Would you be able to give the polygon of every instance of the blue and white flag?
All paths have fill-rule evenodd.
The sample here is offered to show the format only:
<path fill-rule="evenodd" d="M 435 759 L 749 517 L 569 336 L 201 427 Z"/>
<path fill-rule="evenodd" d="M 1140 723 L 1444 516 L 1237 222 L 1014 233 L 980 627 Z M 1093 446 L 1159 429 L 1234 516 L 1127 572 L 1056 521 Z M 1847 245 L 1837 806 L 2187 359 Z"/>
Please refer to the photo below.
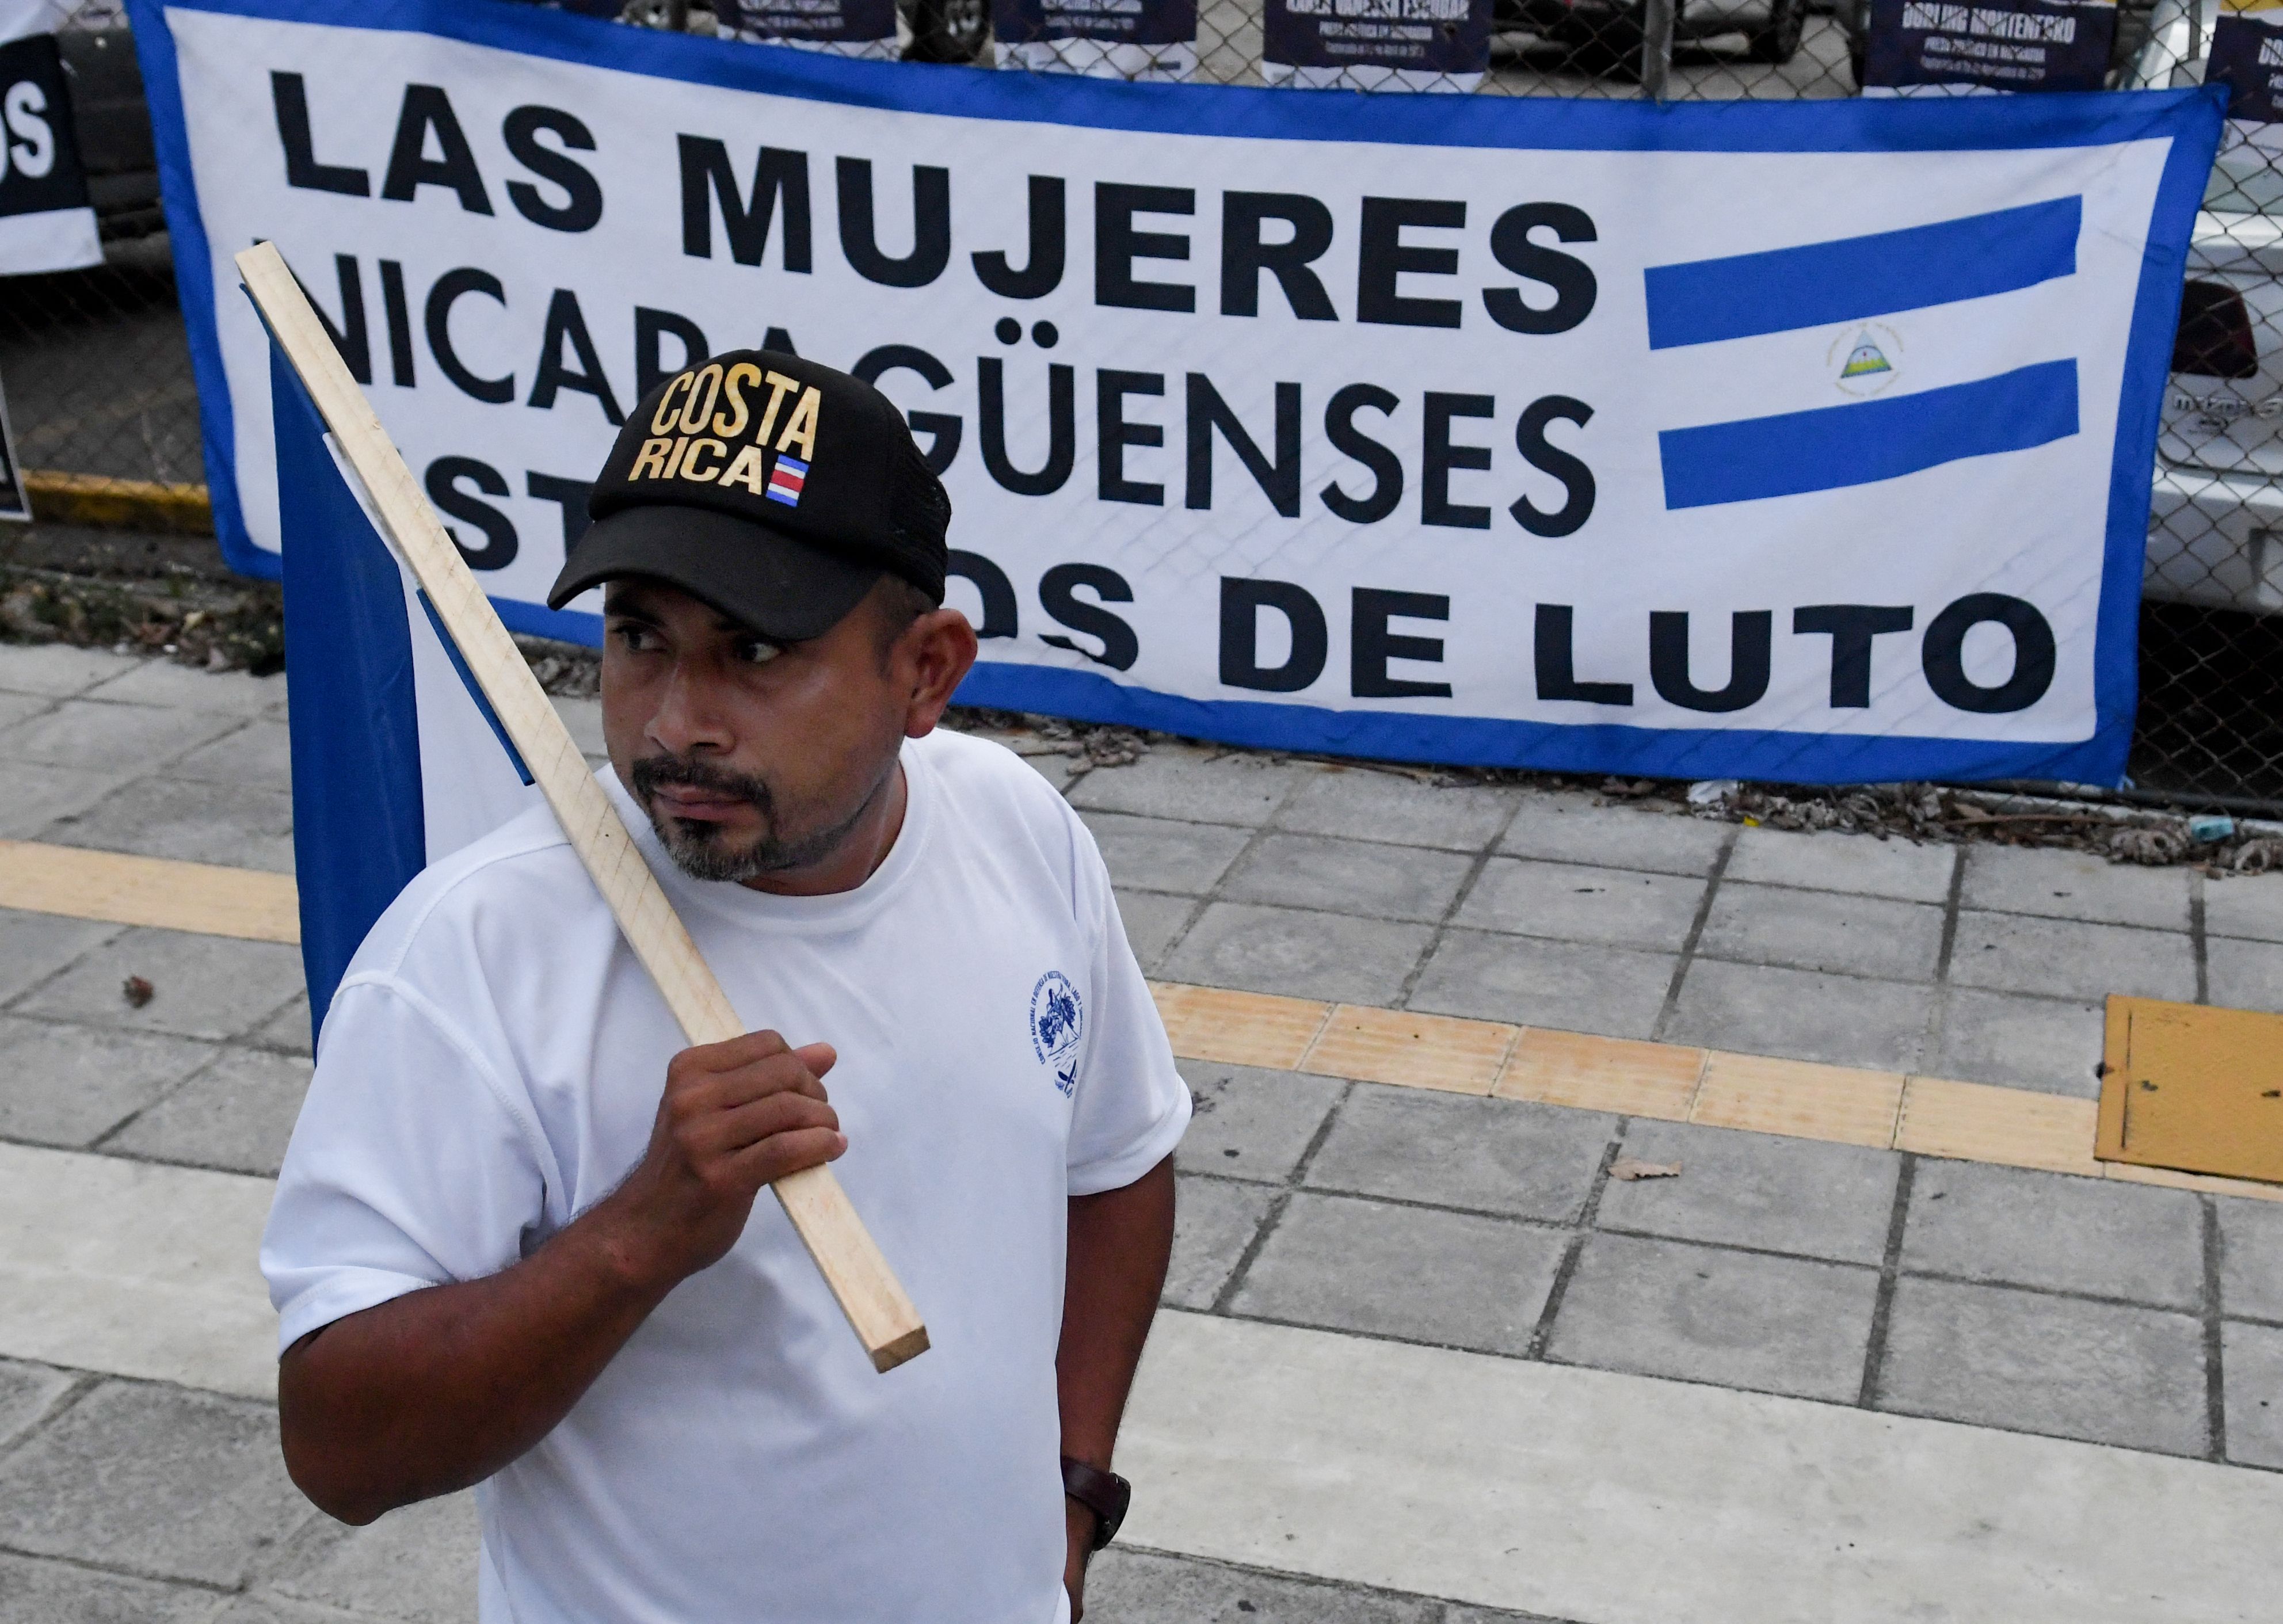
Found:
<path fill-rule="evenodd" d="M 222 535 L 239 568 L 275 571 L 284 523 L 266 338 L 230 287 L 230 254 L 258 238 L 279 244 L 510 628 L 595 640 L 596 604 L 542 607 L 622 415 L 650 385 L 710 350 L 767 344 L 856 371 L 901 405 L 953 497 L 953 597 L 985 636 L 965 700 L 1274 747 L 1435 761 L 1816 782 L 1999 776 L 2115 782 L 2132 727 L 2136 622 L 2157 422 L 2197 205 L 2220 130 L 2219 90 L 1712 105 L 1266 91 L 868 62 L 626 28 L 494 0 L 130 0 L 152 105 Z"/>
<path fill-rule="evenodd" d="M 302 949 L 314 1029 L 321 1026 L 333 990 L 371 925 L 420 870 L 534 805 L 539 794 L 409 569 L 388 544 L 290 364 L 279 352 L 272 356 L 271 392 L 284 557 L 287 657 L 294 684 L 290 733 Z"/>

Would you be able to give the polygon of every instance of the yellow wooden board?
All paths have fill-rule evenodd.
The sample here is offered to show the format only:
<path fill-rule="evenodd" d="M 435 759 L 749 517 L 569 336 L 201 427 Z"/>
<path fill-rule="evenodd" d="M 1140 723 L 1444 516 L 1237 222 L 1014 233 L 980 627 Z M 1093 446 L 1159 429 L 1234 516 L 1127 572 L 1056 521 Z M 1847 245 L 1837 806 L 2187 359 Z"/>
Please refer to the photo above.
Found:
<path fill-rule="evenodd" d="M 2102 1160 L 2283 1184 L 2283 1016 L 2114 995 L 2108 1002 L 2104 1075 L 2095 1154 Z"/>
<path fill-rule="evenodd" d="M 298 902 L 294 879 L 287 875 L 23 841 L 0 840 L 0 907 L 121 924 L 290 944 L 299 941 Z"/>

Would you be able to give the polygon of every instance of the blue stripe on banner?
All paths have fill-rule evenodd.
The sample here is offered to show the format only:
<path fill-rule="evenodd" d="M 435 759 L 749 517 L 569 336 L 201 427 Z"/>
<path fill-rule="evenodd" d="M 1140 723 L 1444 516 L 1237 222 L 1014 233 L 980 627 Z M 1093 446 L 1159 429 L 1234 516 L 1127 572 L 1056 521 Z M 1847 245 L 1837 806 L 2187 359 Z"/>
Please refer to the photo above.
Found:
<path fill-rule="evenodd" d="M 1261 748 L 1428 763 L 1494 763 L 1548 770 L 1687 778 L 1734 776 L 1779 783 L 1835 784 L 1928 779 L 2016 778 L 2080 783 L 2115 780 L 2130 730 L 2129 712 L 2118 730 L 2079 741 L 1983 740 L 1928 737 L 1563 723 L 1256 701 L 1197 699 L 1124 685 L 1094 673 L 1006 662 L 976 664 L 955 694 L 955 703 L 1125 725 Z"/>
<path fill-rule="evenodd" d="M 372 925 L 425 863 L 425 835 L 413 655 L 400 570 L 342 479 L 324 442 L 322 424 L 292 367 L 272 350 L 270 387 L 277 450 L 287 653 L 293 701 L 289 715 L 294 839 L 305 971 L 315 1030 L 351 959 Z"/>
<path fill-rule="evenodd" d="M 2073 196 L 1923 226 L 1752 254 L 1648 268 L 1645 272 L 1650 347 L 1660 349 L 1807 328 L 1999 294 L 2074 274 L 2082 216 L 2082 198 Z"/>
<path fill-rule="evenodd" d="M 2079 429 L 2076 361 L 2072 359 L 2035 364 L 1989 379 L 1841 406 L 1659 432 L 1666 508 L 1676 510 L 1843 488 L 1891 479 L 1964 458 L 2024 449 L 2076 434 Z"/>

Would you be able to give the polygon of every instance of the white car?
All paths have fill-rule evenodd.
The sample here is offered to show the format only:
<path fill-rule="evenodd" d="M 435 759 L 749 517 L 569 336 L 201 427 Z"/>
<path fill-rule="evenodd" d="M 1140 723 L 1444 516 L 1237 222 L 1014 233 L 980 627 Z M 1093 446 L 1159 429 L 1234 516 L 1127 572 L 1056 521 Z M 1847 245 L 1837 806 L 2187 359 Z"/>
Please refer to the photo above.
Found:
<path fill-rule="evenodd" d="M 2232 125 L 2198 215 L 2160 433 L 2144 582 L 2144 597 L 2266 614 L 2283 614 L 2283 125 L 2274 151 L 2243 139 Z M 2150 19 L 2150 35 L 2123 77 L 2120 89 L 2162 88 L 2201 83 L 2218 0 L 2160 0 Z"/>

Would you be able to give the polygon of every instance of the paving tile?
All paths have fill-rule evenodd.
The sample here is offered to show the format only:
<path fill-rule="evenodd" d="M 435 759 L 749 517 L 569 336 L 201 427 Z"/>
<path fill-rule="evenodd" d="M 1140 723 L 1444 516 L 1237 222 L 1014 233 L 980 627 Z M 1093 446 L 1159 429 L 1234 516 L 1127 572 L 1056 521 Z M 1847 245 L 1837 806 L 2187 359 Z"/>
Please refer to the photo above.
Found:
<path fill-rule="evenodd" d="M 299 949 L 283 944 L 253 942 L 167 931 L 134 928 L 124 931 L 15 1005 L 17 1011 L 110 1028 L 168 1033 L 216 1040 L 233 1036 L 270 1018 L 303 988 Z M 127 978 L 139 975 L 152 983 L 155 995 L 141 1010 L 129 1007 L 121 991 Z"/>
<path fill-rule="evenodd" d="M 2094 1070 L 2103 1053 L 2104 1012 L 2100 1003 L 1952 987 L 1943 996 L 1939 1032 L 1925 1069 L 1944 1077 L 2022 1088 L 2085 1098 L 2097 1098 L 2100 1081 Z"/>
<path fill-rule="evenodd" d="M 205 1624 L 212 1616 L 218 1597 L 210 1590 L 97 1572 L 67 1563 L 0 1554 L 0 1624 Z"/>
<path fill-rule="evenodd" d="M 1266 903 L 1383 918 L 1431 922 L 1444 918 L 1475 860 L 1463 855 L 1311 835 L 1278 833 L 1266 836 L 1224 885 L 1220 894 L 1233 901 Z"/>
<path fill-rule="evenodd" d="M 1541 1027 L 1523 1029 L 1492 1091 L 1495 1097 L 1530 1100 L 1609 1113 L 1677 1120 L 1687 1118 L 1704 1068 L 1706 1051 L 1680 1046 L 1601 1037 Z"/>
<path fill-rule="evenodd" d="M 2209 938 L 2206 944 L 2209 994 L 2211 1003 L 2234 1009 L 2283 1012 L 2283 943 Z"/>
<path fill-rule="evenodd" d="M 1212 891 L 1251 837 L 1249 832 L 1237 828 L 1115 813 L 1091 812 L 1082 817 L 1094 836 L 1115 886 L 1197 896 Z"/>
<path fill-rule="evenodd" d="M 1351 1587 L 1250 1571 L 1204 1561 L 1113 1545 L 1094 1558 L 1086 1578 L 1086 1615 L 1110 1624 L 1437 1624 L 1453 1616 L 1425 1598 L 1362 1591 Z"/>
<path fill-rule="evenodd" d="M 1874 1265 L 1883 1259 L 1901 1159 L 1891 1152 L 1673 1122 L 1643 1120 L 1629 1127 L 1620 1154 L 1652 1163 L 1681 1167 L 1679 1177 L 1606 1183 L 1597 1212 L 1598 1227 Z"/>
<path fill-rule="evenodd" d="M 0 731 L 46 712 L 57 702 L 47 697 L 0 691 Z"/>
<path fill-rule="evenodd" d="M 43 838 L 61 844 L 284 873 L 293 871 L 292 801 L 289 790 L 252 783 L 204 783 L 155 777 L 123 785 L 82 811 L 51 824 L 43 832 Z"/>
<path fill-rule="evenodd" d="M 239 1585 L 281 1539 L 315 1514 L 287 1479 L 281 1458 L 275 1413 L 269 1406 L 174 1387 L 113 1382 L 102 1385 L 0 1461 L 0 1544 L 28 1554 L 61 1557 L 227 1587 Z"/>
<path fill-rule="evenodd" d="M 284 1597 L 409 1624 L 464 1624 L 476 1616 L 479 1528 L 472 1493 L 462 1493 L 403 1508 L 362 1527 L 346 1530 L 294 1564 L 269 1587 Z"/>
<path fill-rule="evenodd" d="M 1527 1103 L 1473 1098 L 1360 1084 L 1349 1098 L 1305 1176 L 1311 1187 L 1508 1214 L 1558 1223 L 1571 1222 L 1580 1214 L 1617 1120 L 1612 1116 Z"/>
<path fill-rule="evenodd" d="M 1153 972 L 1180 932 L 1196 903 L 1192 898 L 1143 892 L 1118 892 L 1115 896 L 1119 915 L 1135 958 L 1146 974 Z"/>
<path fill-rule="evenodd" d="M 54 915 L 0 909 L 0 1003 L 4 1003 L 58 972 L 72 962 L 120 934 L 124 927 L 108 923 L 75 919 Z"/>
<path fill-rule="evenodd" d="M 1798 970 L 1697 959 L 1690 964 L 1672 1015 L 1657 1035 L 1664 1041 L 1750 1054 L 1884 1070 L 1910 1070 L 1915 1066 L 1934 995 L 1930 987 L 1833 975 Z"/>
<path fill-rule="evenodd" d="M 1734 831 L 1725 824 L 1620 806 L 1595 807 L 1588 797 L 1570 795 L 1540 795 L 1525 800 L 1496 848 L 1508 855 L 1696 877 L 1705 876 Z"/>
<path fill-rule="evenodd" d="M 1709 957 L 1901 980 L 1931 980 L 1937 967 L 1943 928 L 1943 910 L 1923 903 L 1725 880 L 1713 900 L 1697 951 Z"/>
<path fill-rule="evenodd" d="M 1967 847 L 1960 903 L 1966 908 L 2179 931 L 2188 928 L 2190 871 L 2184 867 L 2151 868 L 2110 863 L 2103 857 L 2058 848 L 2014 847 L 1976 843 Z"/>
<path fill-rule="evenodd" d="M 1184 1169 L 1279 1183 L 1289 1177 L 1346 1085 L 1327 1077 L 1184 1059 L 1177 1063 L 1192 1092 L 1195 1111 L 1177 1155 Z"/>
<path fill-rule="evenodd" d="M 1008 743 L 1027 765 L 1059 792 L 1064 792 L 1076 776 L 1077 758 L 1060 750 L 1040 750 L 1034 738 Z"/>
<path fill-rule="evenodd" d="M 0 644 L 0 689 L 59 698 L 74 696 L 136 669 L 145 662 L 142 659 L 59 644 Z"/>
<path fill-rule="evenodd" d="M 2248 1464 L 2283 1470 L 2283 1329 L 2230 1323 L 2223 1327 L 2222 1356 L 2227 1459 Z"/>
<path fill-rule="evenodd" d="M 232 729 L 230 718 L 191 714 L 149 706 L 104 703 L 90 699 L 66 700 L 45 713 L 0 731 L 0 760 L 98 770 L 113 770 L 129 766 L 144 771 L 172 760 Z"/>
<path fill-rule="evenodd" d="M 2207 934 L 2283 942 L 2283 873 L 2255 876 L 2231 875 L 2224 879 L 2207 878 L 2204 888 L 2205 926 Z"/>
<path fill-rule="evenodd" d="M 1279 829 L 1472 853 L 1481 850 L 1500 832 L 1522 800 L 1522 792 L 1505 788 L 1424 784 L 1405 775 L 1357 767 L 1327 766 L 1306 776 L 1274 820 Z"/>
<path fill-rule="evenodd" d="M 2283 1323 L 2283 1204 L 2225 1199 L 2216 1202 L 2221 1247 L 2220 1288 L 2223 1311 L 2230 1316 L 2258 1319 Z"/>
<path fill-rule="evenodd" d="M 0 774 L 0 838 L 24 839 L 43 832 L 60 818 L 81 812 L 134 779 L 140 769 L 139 764 L 119 769 L 88 770 L 11 761 L 4 774 Z"/>
<path fill-rule="evenodd" d="M 1928 1159 L 1918 1165 L 1901 1257 L 1903 1269 L 2124 1300 L 2194 1311 L 2201 1304 L 2203 1282 L 2201 1202 L 2188 1192 L 1967 1162 Z"/>
<path fill-rule="evenodd" d="M 1656 1025 L 1679 955 L 1454 930 L 1446 933 L 1429 960 L 1407 1003 L 1411 1009 L 1618 1037 L 1646 1038 Z"/>
<path fill-rule="evenodd" d="M 1744 881 L 1937 904 L 1946 902 L 1960 847 L 1830 832 L 1811 833 L 1749 826 L 1741 830 L 1723 881 Z"/>
<path fill-rule="evenodd" d="M 304 995 L 244 1037 L 244 1042 L 308 1057 L 314 1053 L 308 995 Z"/>
<path fill-rule="evenodd" d="M 0 1359 L 0 1445 L 4 1445 L 37 1422 L 71 1387 L 74 1378 L 70 1373 L 45 1366 Z M 4 1584 L 0 1582 L 0 1595 L 4 1595 Z"/>
<path fill-rule="evenodd" d="M 1278 1191 L 1266 1186 L 1183 1175 L 1177 1182 L 1175 1236 L 1162 1300 L 1173 1307 L 1203 1311 L 1210 1309 L 1262 1223 Z"/>
<path fill-rule="evenodd" d="M 306 1058 L 248 1049 L 224 1049 L 213 1066 L 157 1103 L 104 1144 L 105 1150 L 136 1159 L 183 1163 L 275 1177 L 308 1088 L 313 1066 Z"/>
<path fill-rule="evenodd" d="M 166 769 L 166 777 L 208 783 L 252 785 L 288 792 L 291 787 L 290 735 L 284 721 L 257 717 L 218 738 L 194 750 Z"/>
<path fill-rule="evenodd" d="M 1334 1007 L 1300 1064 L 1308 1072 L 1360 1081 L 1488 1097 L 1523 1029 L 1514 1025 L 1344 1003 Z"/>
<path fill-rule="evenodd" d="M 1293 788 L 1301 769 L 1251 754 L 1213 754 L 1195 748 L 1160 746 L 1130 766 L 1090 772 L 1068 791 L 1071 803 L 1080 808 L 1256 827 L 1268 821 Z"/>
<path fill-rule="evenodd" d="M 1697 1125 L 1882 1149 L 1892 1145 L 1904 1099 L 1905 1078 L 1899 1073 L 1710 1050 L 1687 1119 Z"/>
<path fill-rule="evenodd" d="M 1454 923 L 1467 928 L 1509 932 L 1539 937 L 1647 949 L 1677 949 L 1685 941 L 1704 889 L 1697 878 L 1581 865 L 1497 857 L 1491 859 L 1455 917 Z"/>
<path fill-rule="evenodd" d="M 2109 925 L 1961 910 L 1959 917 L 1949 974 L 1952 983 L 2091 1003 L 2117 993 L 2191 1003 L 2196 995 L 2193 948 L 2187 934 Z"/>
<path fill-rule="evenodd" d="M 243 671 L 214 673 L 160 658 L 137 661 L 135 668 L 90 691 L 90 697 L 199 712 L 242 716 L 281 713 L 288 692 L 283 675 L 255 677 Z"/>
<path fill-rule="evenodd" d="M 1165 972 L 1173 979 L 1217 987 L 1381 1006 L 1395 1004 L 1406 977 L 1433 936 L 1430 926 L 1323 913 L 1219 902 L 1211 904 L 1165 962 Z"/>
<path fill-rule="evenodd" d="M 1525 1351 L 1566 1245 L 1563 1233 L 1497 1219 L 1299 1191 L 1253 1262 L 1232 1304 L 1234 1313 L 1509 1355 Z"/>
<path fill-rule="evenodd" d="M 2098 1112 L 2096 1101 L 2009 1087 L 2001 1087 L 1921 1075 L 1910 1078 L 1894 1130 L 1894 1148 L 1924 1156 L 2038 1169 L 2096 1179 L 2123 1177 L 2123 1164 L 2102 1164 L 2093 1158 Z M 2178 1175 L 2165 1174 L 2145 1181 L 2158 1184 Z M 2148 1175 L 2154 1170 L 2133 1168 L 2132 1175 Z"/>
<path fill-rule="evenodd" d="M 2202 1328 L 2191 1316 L 2034 1293 L 1999 1286 L 1905 1277 L 1897 1284 L 1877 1402 L 1882 1409 L 2000 1428 L 2184 1455 L 2201 1455 L 2208 1444 Z"/>
<path fill-rule="evenodd" d="M 1587 1239 L 1563 1299 L 1546 1351 L 1559 1362 L 1836 1401 L 1851 1401 L 1858 1392 L 1879 1280 L 1875 1270 L 1624 1236 L 1595 1235 Z"/>
<path fill-rule="evenodd" d="M 1219 988 L 1173 981 L 1153 983 L 1153 999 L 1176 1056 L 1214 1063 L 1289 1071 L 1297 1069 L 1337 1005 L 1321 1001 Z"/>
<path fill-rule="evenodd" d="M 122 1033 L 95 1027 L 0 1017 L 0 1138 L 76 1148 L 86 1147 L 122 1120 L 150 1105 L 182 1080 L 214 1059 L 213 1046 L 179 1037 Z"/>

